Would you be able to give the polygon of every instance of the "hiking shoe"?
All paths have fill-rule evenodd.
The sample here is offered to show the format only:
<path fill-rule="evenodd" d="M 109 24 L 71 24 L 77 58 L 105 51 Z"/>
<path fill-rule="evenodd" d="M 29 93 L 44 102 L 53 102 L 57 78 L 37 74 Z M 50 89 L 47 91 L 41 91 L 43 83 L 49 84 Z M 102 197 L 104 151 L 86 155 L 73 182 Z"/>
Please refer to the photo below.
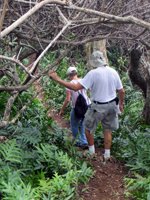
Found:
<path fill-rule="evenodd" d="M 79 147 L 84 150 L 88 149 L 88 144 L 83 144 Z"/>
<path fill-rule="evenodd" d="M 80 142 L 76 142 L 78 143 L 75 143 L 75 146 L 80 148 L 84 150 L 84 149 L 88 149 L 88 144 L 81 144 Z"/>
<path fill-rule="evenodd" d="M 79 147 L 81 146 L 81 143 L 77 142 L 74 144 L 74 146 Z"/>

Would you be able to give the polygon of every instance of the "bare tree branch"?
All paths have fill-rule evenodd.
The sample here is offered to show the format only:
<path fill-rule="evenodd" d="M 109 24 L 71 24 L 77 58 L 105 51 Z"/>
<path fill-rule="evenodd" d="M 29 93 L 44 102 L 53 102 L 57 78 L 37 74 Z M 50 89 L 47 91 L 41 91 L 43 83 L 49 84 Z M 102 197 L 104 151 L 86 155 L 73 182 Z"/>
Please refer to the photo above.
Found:
<path fill-rule="evenodd" d="M 12 58 L 6 56 L 0 55 L 0 59 L 3 59 L 11 61 L 19 65 L 20 67 L 21 65 L 21 67 L 30 77 L 34 77 L 27 69 L 21 62 L 14 57 Z"/>
<path fill-rule="evenodd" d="M 106 19 L 116 21 L 114 22 L 119 22 L 135 24 L 140 27 L 146 28 L 146 29 L 150 30 L 150 23 L 132 16 L 123 17 L 117 16 L 111 14 L 103 13 L 105 12 L 100 12 L 95 10 L 82 7 L 80 7 L 76 6 L 72 4 L 67 8 L 70 9 L 82 12 L 88 14 L 93 14 L 102 17 L 102 20 L 105 21 Z M 55 0 L 43 0 L 42 2 L 38 3 L 26 13 L 17 20 L 11 25 L 3 31 L 0 34 L 0 38 L 2 38 L 13 30 L 21 24 L 28 18 L 32 15 L 38 10 L 45 5 L 49 3 L 51 4 L 55 4 L 53 3 L 64 6 L 67 4 L 63 1 Z"/>
<path fill-rule="evenodd" d="M 11 92 L 13 91 L 15 93 L 27 90 L 33 83 L 41 77 L 45 75 L 47 75 L 48 71 L 51 69 L 57 70 L 56 69 L 59 67 L 57 66 L 60 62 L 70 50 L 72 48 L 68 49 L 57 59 L 56 60 L 53 64 L 48 65 L 46 70 L 45 70 L 41 73 L 32 78 L 26 85 L 14 86 L 0 86 L 0 91 L 4 91 Z"/>
<path fill-rule="evenodd" d="M 3 22 L 7 11 L 8 4 L 8 0 L 4 0 L 4 4 L 2 9 L 2 13 L 0 17 L 0 33 L 1 31 L 3 26 Z"/>
<path fill-rule="evenodd" d="M 45 5 L 49 3 L 54 4 L 65 5 L 64 1 L 54 0 L 45 0 L 41 1 L 40 3 L 38 3 L 25 14 L 22 16 L 11 25 L 0 33 L 0 38 L 2 38 L 8 34 L 17 27 L 21 24 L 28 18 L 32 15 L 38 10 Z"/>
<path fill-rule="evenodd" d="M 104 19 L 115 20 L 113 21 L 121 22 L 126 23 L 124 22 L 131 23 L 135 24 L 139 26 L 147 29 L 150 30 L 150 23 L 145 21 L 132 16 L 122 17 L 117 16 L 109 14 L 108 14 L 101 12 L 90 9 L 78 7 L 72 4 L 70 7 L 72 9 L 80 11 L 85 13 L 98 15 L 99 16 L 103 18 Z"/>
<path fill-rule="evenodd" d="M 9 121 L 11 110 L 15 100 L 17 98 L 18 94 L 17 92 L 16 94 L 15 94 L 9 98 L 9 99 L 5 107 L 5 109 L 3 119 L 2 121 Z"/>
<path fill-rule="evenodd" d="M 69 26 L 71 25 L 71 21 L 68 21 L 67 23 L 63 28 L 51 42 L 40 55 L 34 63 L 31 69 L 30 68 L 30 72 L 31 74 L 34 70 L 37 64 L 40 60 L 45 54 L 49 49 L 55 42 L 62 34 L 68 27 Z"/>

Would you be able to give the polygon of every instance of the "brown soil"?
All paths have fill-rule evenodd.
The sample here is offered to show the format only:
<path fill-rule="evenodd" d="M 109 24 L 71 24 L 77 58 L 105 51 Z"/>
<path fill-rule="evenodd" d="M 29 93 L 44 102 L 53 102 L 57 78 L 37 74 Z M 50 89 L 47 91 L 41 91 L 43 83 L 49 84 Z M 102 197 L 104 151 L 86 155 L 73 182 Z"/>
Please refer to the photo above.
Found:
<path fill-rule="evenodd" d="M 78 199 L 81 200 L 123 200 L 127 199 L 124 194 L 125 190 L 123 180 L 127 172 L 123 164 L 122 164 L 118 161 L 112 162 L 108 162 L 105 164 L 103 164 L 102 159 L 102 152 L 98 147 L 96 150 L 97 155 L 95 159 L 91 160 L 88 160 L 93 168 L 95 172 L 94 175 L 86 185 L 80 185 L 78 188 Z M 69 122 L 66 122 L 63 117 L 58 115 L 55 110 L 50 110 L 48 116 L 49 116 L 54 119 L 54 120 L 60 127 L 67 128 L 68 128 L 69 131 Z M 38 96 L 42 101 L 43 97 L 43 94 L 42 94 Z M 35 88 L 39 90 L 40 87 L 38 83 Z"/>
<path fill-rule="evenodd" d="M 87 185 L 83 185 L 79 186 L 79 194 L 82 200 L 125 200 L 124 190 L 125 192 L 123 181 L 124 176 L 126 175 L 126 171 L 122 164 L 117 161 L 111 163 L 111 162 L 104 164 L 101 159 L 102 155 L 102 154 L 99 149 L 96 149 L 97 153 L 97 155 L 96 159 L 91 161 L 91 166 L 92 164 L 94 171 L 95 169 L 95 173 L 93 177 L 89 182 Z"/>

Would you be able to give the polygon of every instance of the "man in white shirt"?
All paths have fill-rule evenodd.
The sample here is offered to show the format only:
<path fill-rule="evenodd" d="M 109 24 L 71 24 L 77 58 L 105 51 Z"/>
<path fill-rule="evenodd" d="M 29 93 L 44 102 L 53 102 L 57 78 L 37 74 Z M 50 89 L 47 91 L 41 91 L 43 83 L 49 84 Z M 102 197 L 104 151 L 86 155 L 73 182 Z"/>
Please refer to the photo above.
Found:
<path fill-rule="evenodd" d="M 124 101 L 124 97 L 125 93 L 123 88 L 122 83 L 118 74 L 114 69 L 108 66 L 103 55 L 100 51 L 94 51 L 91 56 L 90 63 L 95 69 L 88 72 L 84 78 L 80 80 L 77 84 L 71 83 L 61 80 L 59 76 L 53 71 L 49 71 L 49 76 L 60 84 L 70 89 L 77 91 L 84 88 L 86 89 L 90 89 L 92 103 L 85 115 L 84 123 L 86 130 L 86 136 L 88 141 L 89 147 L 89 152 L 91 155 L 95 153 L 94 139 L 93 134 L 99 122 L 101 122 L 103 128 L 104 136 L 104 150 L 105 148 L 104 157 L 105 161 L 110 159 L 110 152 L 112 140 L 112 132 L 118 128 L 118 101 L 116 92 L 118 92 L 119 100 L 119 108 L 122 113 L 123 111 Z"/>

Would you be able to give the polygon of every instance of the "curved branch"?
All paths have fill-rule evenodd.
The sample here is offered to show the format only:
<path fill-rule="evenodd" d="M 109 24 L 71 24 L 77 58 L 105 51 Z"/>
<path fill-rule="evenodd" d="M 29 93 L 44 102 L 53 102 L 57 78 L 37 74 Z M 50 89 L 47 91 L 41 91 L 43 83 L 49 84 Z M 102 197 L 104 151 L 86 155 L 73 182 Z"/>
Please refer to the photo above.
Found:
<path fill-rule="evenodd" d="M 69 26 L 71 25 L 71 21 L 68 21 L 67 23 L 57 35 L 50 43 L 40 55 L 36 60 L 33 65 L 31 69 L 30 68 L 30 72 L 31 74 L 34 70 L 37 64 L 40 60 L 45 54 L 48 50 L 55 42 L 62 34 L 68 27 Z"/>
<path fill-rule="evenodd" d="M 135 24 L 139 26 L 147 29 L 150 30 L 150 23 L 145 21 L 132 16 L 123 17 L 117 16 L 110 14 L 109 14 L 102 12 L 96 11 L 91 9 L 83 8 L 76 6 L 72 4 L 69 8 L 83 12 L 89 14 L 94 14 L 99 16 L 103 18 L 103 20 L 106 19 L 113 20 L 118 22 L 129 23 Z"/>
<path fill-rule="evenodd" d="M 8 34 L 17 27 L 21 24 L 28 18 L 32 15 L 38 10 L 45 5 L 49 3 L 54 4 L 65 5 L 67 4 L 63 1 L 57 0 L 45 0 L 41 1 L 40 3 L 38 3 L 31 9 L 17 20 L 12 24 L 0 33 L 0 38 L 2 38 Z"/>
<path fill-rule="evenodd" d="M 150 30 L 150 23 L 141 19 L 135 18 L 137 17 L 131 16 L 123 17 L 110 14 L 104 13 L 105 12 L 100 12 L 95 10 L 82 7 L 79 7 L 72 4 L 69 6 L 67 6 L 66 1 L 54 0 L 44 0 L 39 3 L 38 2 L 35 6 L 22 16 L 16 21 L 11 25 L 5 29 L 5 30 L 0 33 L 0 38 L 2 38 L 8 34 L 17 27 L 21 24 L 28 18 L 32 15 L 38 10 L 42 7 L 47 4 L 55 4 L 64 6 L 68 9 L 70 9 L 82 12 L 87 14 L 91 14 L 96 15 L 102 17 L 103 23 L 106 19 L 108 20 L 112 20 L 116 22 L 129 23 L 134 24 L 140 27 L 142 27 L 146 29 Z"/>
<path fill-rule="evenodd" d="M 17 64 L 22 67 L 22 68 L 30 77 L 34 77 L 26 68 L 21 62 L 14 57 L 12 58 L 6 56 L 0 55 L 0 59 L 3 59 L 11 61 Z"/>
<path fill-rule="evenodd" d="M 33 83 L 41 77 L 45 75 L 47 75 L 48 71 L 51 69 L 56 70 L 58 67 L 58 65 L 61 61 L 67 54 L 71 49 L 72 48 L 69 48 L 57 59 L 56 60 L 53 64 L 48 65 L 46 70 L 45 70 L 41 73 L 37 75 L 29 81 L 26 85 L 14 86 L 0 86 L 0 91 L 4 91 L 11 92 L 13 91 L 14 93 L 15 95 L 15 93 L 27 90 Z"/>

